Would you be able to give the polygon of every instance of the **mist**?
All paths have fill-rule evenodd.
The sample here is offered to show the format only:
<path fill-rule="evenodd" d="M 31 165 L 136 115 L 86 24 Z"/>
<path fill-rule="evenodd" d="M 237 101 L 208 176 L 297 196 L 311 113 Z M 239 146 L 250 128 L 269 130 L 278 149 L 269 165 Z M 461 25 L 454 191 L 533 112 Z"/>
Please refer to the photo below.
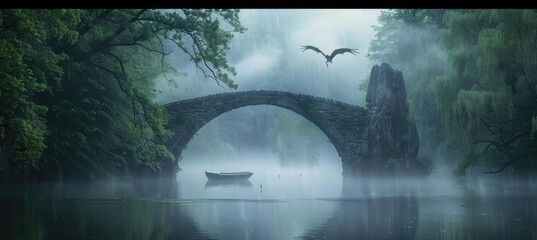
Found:
<path fill-rule="evenodd" d="M 324 10 L 304 9 L 300 10 L 282 9 L 263 10 L 245 9 L 240 12 L 241 23 L 249 30 L 242 34 L 237 34 L 232 41 L 228 54 L 230 63 L 234 66 L 237 74 L 234 78 L 239 86 L 238 91 L 255 89 L 292 91 L 322 97 L 333 98 L 337 100 L 355 104 L 364 104 L 363 93 L 356 91 L 359 83 L 368 77 L 370 69 L 373 64 L 366 56 L 369 43 L 375 35 L 371 26 L 377 24 L 377 20 L 380 10 Z M 179 88 L 174 96 L 165 92 L 168 87 L 165 83 L 160 83 L 164 92 L 158 97 L 166 102 L 221 92 L 234 91 L 215 84 L 201 75 L 190 62 L 179 58 L 176 63 L 180 70 L 188 73 L 188 77 L 179 78 Z M 329 55 L 336 48 L 345 47 L 358 49 L 359 54 L 355 56 L 349 54 L 338 56 L 330 66 L 326 67 L 324 57 L 320 54 L 310 51 L 302 52 L 299 47 L 303 45 L 315 45 Z M 193 97 L 190 85 L 200 86 Z"/>
<path fill-rule="evenodd" d="M 381 10 L 337 10 L 245 9 L 240 12 L 241 23 L 248 29 L 245 33 L 236 35 L 233 39 L 228 53 L 230 64 L 235 67 L 237 74 L 233 79 L 239 86 L 237 91 L 256 90 L 278 90 L 311 95 L 363 106 L 365 101 L 365 92 L 358 87 L 367 78 L 373 62 L 366 57 L 368 46 L 374 35 L 372 26 L 378 24 L 377 19 Z M 233 158 L 243 159 L 247 155 L 265 154 L 268 160 L 256 159 L 244 163 L 252 168 L 259 162 L 273 161 L 277 166 L 282 163 L 274 149 L 279 136 L 285 129 L 275 129 L 275 121 L 280 117 L 288 116 L 301 125 L 306 125 L 310 131 L 306 134 L 298 134 L 292 141 L 297 143 L 296 148 L 303 148 L 302 152 L 294 155 L 298 162 L 308 162 L 306 152 L 311 152 L 307 145 L 306 141 L 314 141 L 315 155 L 320 155 L 321 150 L 327 156 L 336 159 L 314 167 L 321 168 L 330 165 L 338 167 L 341 176 L 341 162 L 337 153 L 325 134 L 298 114 L 281 108 L 269 106 L 256 106 L 237 109 L 222 115 L 208 123 L 191 139 L 182 156 L 181 168 L 185 169 L 193 163 L 204 165 L 205 161 L 199 158 L 230 158 L 228 164 L 234 164 Z M 180 66 L 179 72 L 189 73 L 184 76 L 178 76 L 178 89 L 171 88 L 164 80 L 159 83 L 162 92 L 159 97 L 163 103 L 217 93 L 236 91 L 223 87 L 219 87 L 214 81 L 206 79 L 189 61 L 178 59 L 174 62 Z M 329 55 L 334 49 L 344 47 L 358 49 L 358 55 L 345 54 L 335 57 L 332 64 L 327 67 L 323 56 L 310 50 L 304 52 L 299 48 L 303 45 L 314 45 Z M 309 157 L 319 162 L 319 156 Z M 284 158 L 286 153 L 280 153 L 280 158 Z M 268 134 L 271 129 L 273 134 Z"/>
<path fill-rule="evenodd" d="M 537 42 L 536 9 L 0 9 L 0 182 L 0 235 L 2 239 L 439 239 L 537 239 L 537 140 Z M 336 48 L 344 53 L 329 56 Z"/>
<path fill-rule="evenodd" d="M 485 199 L 503 194 L 512 194 L 527 187 L 526 183 L 514 182 L 514 188 L 497 188 L 502 180 L 473 178 L 460 180 L 452 177 L 454 153 L 448 151 L 453 143 L 445 141 L 440 118 L 437 114 L 432 84 L 438 76 L 453 74 L 446 52 L 438 42 L 438 37 L 434 31 L 408 23 L 397 24 L 398 32 L 393 43 L 397 50 L 376 48 L 372 42 L 376 33 L 373 26 L 379 26 L 380 10 L 243 10 L 240 14 L 242 22 L 250 31 L 236 36 L 231 45 L 228 57 L 238 73 L 235 78 L 239 91 L 252 90 L 280 90 L 332 99 L 359 106 L 365 106 L 365 95 L 371 67 L 383 61 L 402 71 L 409 97 L 409 107 L 416 120 L 420 142 L 419 159 L 430 159 L 428 181 L 413 177 L 393 179 L 379 177 L 359 178 L 341 178 L 342 170 L 341 158 L 330 141 L 320 129 L 292 111 L 272 106 L 257 106 L 240 108 L 223 114 L 205 125 L 189 143 L 181 161 L 182 170 L 178 175 L 183 197 L 190 199 L 241 199 L 262 201 L 280 199 L 293 202 L 309 199 L 328 201 L 352 198 L 360 203 L 350 209 L 343 203 L 318 208 L 315 215 L 305 214 L 307 207 L 297 205 L 290 209 L 286 206 L 272 206 L 268 209 L 253 210 L 245 203 L 239 211 L 252 212 L 265 216 L 275 214 L 277 221 L 287 221 L 276 216 L 292 216 L 294 227 L 275 230 L 279 237 L 289 238 L 301 231 L 307 231 L 301 236 L 330 236 L 336 239 L 354 239 L 358 236 L 370 236 L 375 239 L 390 236 L 421 239 L 430 236 L 438 236 L 438 232 L 426 229 L 436 229 L 435 220 L 418 230 L 416 225 L 420 214 L 431 220 L 437 216 L 437 200 L 463 195 L 470 196 L 454 206 L 450 200 L 446 207 L 452 214 L 475 215 L 498 215 L 491 207 L 482 208 L 482 212 L 475 212 L 478 204 L 471 199 Z M 205 171 L 227 172 L 248 171 L 255 172 L 246 184 L 214 184 L 199 180 L 199 174 Z M 200 224 L 216 228 L 226 221 L 242 226 L 251 226 L 247 223 L 225 218 L 201 207 L 194 216 Z M 357 48 L 359 53 L 356 57 L 349 54 L 337 56 L 332 64 L 326 65 L 324 57 L 312 51 L 300 51 L 301 45 L 312 45 L 329 54 L 332 50 L 340 47 Z M 232 91 L 201 80 L 197 85 L 198 96 Z M 328 231 L 348 224 L 362 225 L 376 224 L 383 227 L 337 233 Z M 458 224 L 464 217 L 456 215 L 448 224 Z M 387 227 L 377 218 L 381 215 L 391 220 Z M 227 234 L 211 230 L 211 235 L 218 236 L 237 233 L 231 230 Z M 305 126 L 309 131 L 295 131 L 296 126 Z M 278 125 L 284 119 L 289 128 Z M 278 146 L 281 142 L 294 152 Z M 422 213 L 417 212 L 418 198 Z M 499 206 L 500 202 L 492 202 L 492 206 Z M 251 235 L 263 238 L 258 232 Z M 484 236 L 492 237 L 494 233 L 488 233 Z M 294 136 L 286 142 L 289 134 Z M 370 206 L 376 202 L 380 206 Z M 460 211 L 467 206 L 472 208 Z M 238 228 L 245 231 L 248 227 Z"/>

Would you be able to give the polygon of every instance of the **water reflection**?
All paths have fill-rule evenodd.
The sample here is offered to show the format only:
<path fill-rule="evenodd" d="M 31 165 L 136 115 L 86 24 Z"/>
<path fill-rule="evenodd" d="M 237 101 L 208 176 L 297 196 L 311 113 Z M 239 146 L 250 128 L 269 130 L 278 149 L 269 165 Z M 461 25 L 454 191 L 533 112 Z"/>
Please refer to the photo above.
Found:
<path fill-rule="evenodd" d="M 419 220 L 419 207 L 417 198 L 415 196 L 420 187 L 420 179 L 402 179 L 398 181 L 383 179 L 343 179 L 341 198 L 337 199 L 324 199 L 337 205 L 335 211 L 322 223 L 306 231 L 300 238 L 309 239 L 415 239 Z M 407 184 L 411 182 L 414 184 Z"/>
<path fill-rule="evenodd" d="M 161 179 L 146 179 L 142 181 L 124 181 L 85 183 L 56 183 L 5 185 L 1 185 L 0 204 L 0 233 L 1 239 L 171 239 L 211 239 L 200 230 L 192 221 L 184 206 L 187 202 L 178 202 L 170 200 L 177 197 L 177 186 L 175 182 Z"/>
<path fill-rule="evenodd" d="M 511 180 L 504 178 L 480 178 L 468 179 L 460 178 L 454 180 L 458 192 L 454 195 L 447 195 L 440 198 L 436 197 L 424 198 L 420 203 L 422 211 L 422 218 L 427 220 L 420 222 L 421 227 L 420 236 L 440 239 L 537 239 L 537 234 L 534 230 L 537 226 L 537 199 L 535 186 L 531 186 L 528 181 Z"/>
<path fill-rule="evenodd" d="M 334 209 L 332 204 L 317 207 L 317 201 L 311 198 L 311 191 L 305 191 L 313 185 L 304 184 L 302 176 L 295 174 L 284 174 L 279 176 L 271 172 L 263 173 L 259 171 L 250 181 L 218 181 L 208 180 L 205 186 L 211 185 L 210 189 L 206 189 L 205 200 L 198 201 L 189 207 L 192 219 L 200 229 L 214 239 L 292 239 L 301 234 L 309 227 L 321 223 Z"/>
<path fill-rule="evenodd" d="M 199 185 L 192 185 L 191 188 L 200 188 L 206 195 L 199 193 L 196 198 L 186 197 L 180 193 L 187 191 L 193 191 L 175 181 L 153 179 L 88 183 L 57 183 L 0 185 L 0 239 L 291 239 L 295 238 L 314 239 L 537 239 L 537 187 L 535 183 L 488 179 L 453 179 L 430 178 L 425 180 L 399 179 L 390 181 L 379 179 L 334 179 L 315 182 L 307 172 L 300 176 L 282 174 L 279 178 L 271 172 L 266 175 L 260 174 L 249 183 L 236 185 L 218 184 L 205 188 L 203 184 L 212 184 L 196 176 Z M 257 186 L 263 181 L 263 192 Z M 321 195 L 322 188 L 331 188 Z M 333 189 L 337 184 L 339 191 Z"/>
<path fill-rule="evenodd" d="M 136 179 L 109 181 L 81 182 L 47 182 L 28 184 L 0 184 L 0 199 L 7 199 L 11 198 L 18 199 L 22 198 L 27 199 L 126 199 L 175 199 L 179 198 L 179 187 L 177 181 L 171 178 L 144 178 L 142 179 Z"/>
<path fill-rule="evenodd" d="M 490 179 L 452 179 L 456 189 L 445 189 L 438 187 L 438 183 L 446 180 L 435 180 L 420 181 L 410 180 L 390 181 L 374 179 L 368 182 L 359 180 L 343 181 L 342 198 L 338 199 L 322 199 L 323 201 L 332 202 L 337 206 L 325 221 L 311 228 L 298 238 L 307 239 L 537 239 L 537 204 L 534 184 L 526 182 L 507 182 Z M 413 184 L 400 184 L 403 182 L 413 182 Z"/>
<path fill-rule="evenodd" d="M 233 186 L 237 186 L 245 188 L 249 188 L 253 187 L 253 184 L 248 180 L 214 180 L 210 179 L 206 182 L 205 187 L 205 188 L 216 187 L 224 187 L 228 186 L 229 187 Z"/>
<path fill-rule="evenodd" d="M 419 208 L 415 197 L 410 196 L 408 197 L 370 198 L 338 201 L 336 209 L 325 222 L 307 231 L 301 238 L 310 239 L 414 239 L 416 235 L 419 219 Z"/>

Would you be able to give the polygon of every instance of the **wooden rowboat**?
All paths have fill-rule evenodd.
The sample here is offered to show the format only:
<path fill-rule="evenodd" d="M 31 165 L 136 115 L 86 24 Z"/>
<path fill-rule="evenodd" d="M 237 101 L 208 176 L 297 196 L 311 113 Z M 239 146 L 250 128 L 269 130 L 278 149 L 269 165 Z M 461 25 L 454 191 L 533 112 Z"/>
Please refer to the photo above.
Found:
<path fill-rule="evenodd" d="M 219 172 L 205 171 L 205 174 L 209 180 L 246 180 L 252 176 L 254 172 Z"/>

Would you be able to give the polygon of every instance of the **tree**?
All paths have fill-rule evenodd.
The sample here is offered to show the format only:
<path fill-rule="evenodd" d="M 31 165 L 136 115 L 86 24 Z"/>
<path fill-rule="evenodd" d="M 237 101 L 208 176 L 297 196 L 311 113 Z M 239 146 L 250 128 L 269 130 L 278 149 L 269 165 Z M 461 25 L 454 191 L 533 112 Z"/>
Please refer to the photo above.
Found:
<path fill-rule="evenodd" d="M 403 72 L 406 82 L 410 112 L 415 118 L 420 138 L 420 151 L 431 154 L 435 154 L 437 148 L 442 145 L 445 140 L 445 132 L 438 115 L 431 86 L 434 79 L 439 76 L 444 75 L 450 72 L 446 57 L 442 52 L 437 35 L 440 29 L 445 27 L 442 19 L 447 10 L 439 9 L 397 9 L 382 11 L 379 17 L 379 26 L 374 26 L 375 36 L 370 45 L 368 55 L 370 59 L 382 62 L 386 62 Z"/>
<path fill-rule="evenodd" d="M 537 20 L 537 11 L 517 9 L 515 10 L 474 10 L 452 11 L 446 14 L 447 28 L 441 32 L 441 40 L 456 74 L 439 77 L 434 84 L 435 99 L 449 138 L 461 141 L 465 147 L 465 153 L 456 170 L 456 174 L 465 174 L 468 168 L 480 161 L 485 162 L 491 169 L 485 173 L 499 173 L 514 163 L 524 159 L 532 159 L 537 153 L 536 143 L 533 139 L 535 128 L 532 121 L 537 109 L 537 92 L 535 78 L 537 74 L 537 32 L 533 27 Z M 527 169 L 529 163 L 519 165 L 521 169 Z"/>
<path fill-rule="evenodd" d="M 319 158 L 319 149 L 321 141 L 322 132 L 312 123 L 302 117 L 297 116 L 288 112 L 284 112 L 275 119 L 273 127 L 267 132 L 273 143 L 273 151 L 280 160 L 280 165 L 289 166 L 297 165 L 314 166 L 318 164 Z"/>
<path fill-rule="evenodd" d="M 27 47 L 18 53 L 28 57 L 19 65 L 26 66 L 30 75 L 34 75 L 40 84 L 27 99 L 32 104 L 48 108 L 44 120 L 38 118 L 42 124 L 35 141 L 43 146 L 34 151 L 34 164 L 29 168 L 38 177 L 48 177 L 65 176 L 79 178 L 91 178 L 115 175 L 129 175 L 133 171 L 144 171 L 159 172 L 174 165 L 176 161 L 165 144 L 171 133 L 166 130 L 166 117 L 161 105 L 154 100 L 156 95 L 154 78 L 164 75 L 173 73 L 173 67 L 166 63 L 166 57 L 172 53 L 166 46 L 173 43 L 208 77 L 231 88 L 237 87 L 230 77 L 236 73 L 224 57 L 234 33 L 242 33 L 245 29 L 238 20 L 238 10 L 222 10 L 210 9 L 167 11 L 139 9 L 74 10 L 19 10 L 27 19 L 8 18 L 17 20 L 15 26 L 35 25 L 38 33 L 43 34 L 43 40 L 16 35 L 12 41 Z M 47 147 L 43 158 L 38 158 L 46 143 Z M 2 16 L 11 12 L 16 10 L 2 10 Z M 10 99 L 5 105 L 16 105 Z M 40 117 L 45 111 L 36 111 Z M 5 29 L 11 26 L 4 21 Z M 222 21 L 229 25 L 221 27 Z M 41 61 L 33 61 L 32 57 Z"/>
<path fill-rule="evenodd" d="M 46 147 L 44 140 L 47 133 L 46 121 L 43 116 L 47 110 L 46 106 L 35 103 L 35 96 L 46 89 L 49 81 L 56 81 L 62 77 L 63 71 L 59 64 L 66 59 L 67 55 L 52 51 L 47 42 L 64 41 L 72 44 L 78 34 L 72 30 L 79 18 L 79 12 L 75 10 L 44 10 L 38 11 L 14 9 L 5 9 L 0 11 L 0 129 L 0 177 L 28 176 L 30 170 L 37 168 L 43 151 Z"/>

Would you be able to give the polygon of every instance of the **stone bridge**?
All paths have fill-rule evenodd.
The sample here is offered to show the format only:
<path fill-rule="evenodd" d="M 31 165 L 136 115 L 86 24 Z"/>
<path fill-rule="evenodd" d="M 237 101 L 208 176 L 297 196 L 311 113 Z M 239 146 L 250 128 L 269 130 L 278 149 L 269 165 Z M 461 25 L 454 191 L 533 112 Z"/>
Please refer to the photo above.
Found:
<path fill-rule="evenodd" d="M 420 174 L 427 171 L 423 165 L 416 160 L 419 144 L 416 127 L 413 119 L 409 114 L 405 87 L 402 73 L 392 69 L 388 64 L 384 63 L 380 66 L 374 66 L 371 72 L 366 99 L 368 109 L 329 99 L 289 92 L 261 90 L 225 93 L 212 95 L 170 103 L 165 105 L 168 116 L 168 128 L 176 133 L 169 145 L 169 149 L 176 151 L 176 157 L 180 157 L 184 148 L 197 131 L 213 119 L 226 112 L 243 107 L 257 105 L 271 105 L 281 107 L 292 111 L 306 118 L 324 132 L 334 146 L 342 160 L 343 176 L 360 176 L 371 174 L 378 176 L 379 174 L 416 173 Z M 173 171 L 179 167 L 175 164 Z"/>
<path fill-rule="evenodd" d="M 344 176 L 357 167 L 356 166 L 365 155 L 367 150 L 366 137 L 365 133 L 369 125 L 369 119 L 366 109 L 341 102 L 318 97 L 281 91 L 254 90 L 248 91 L 217 94 L 197 98 L 179 101 L 165 105 L 168 115 L 168 128 L 176 133 L 170 145 L 171 149 L 178 152 L 177 156 L 181 155 L 182 151 L 196 132 L 213 119 L 226 112 L 243 107 L 257 105 L 271 105 L 281 107 L 292 111 L 306 118 L 322 130 L 334 146 L 342 160 Z"/>

